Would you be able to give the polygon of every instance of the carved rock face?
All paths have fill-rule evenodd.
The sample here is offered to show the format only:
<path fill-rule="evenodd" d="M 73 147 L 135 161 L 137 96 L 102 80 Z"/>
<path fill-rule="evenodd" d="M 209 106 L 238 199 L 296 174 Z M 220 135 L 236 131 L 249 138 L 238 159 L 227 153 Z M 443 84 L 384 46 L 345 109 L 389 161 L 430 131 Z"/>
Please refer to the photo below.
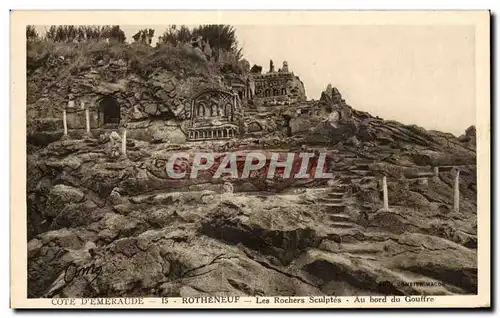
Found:
<path fill-rule="evenodd" d="M 233 191 L 233 186 L 230 182 L 226 182 L 223 184 L 222 191 L 223 193 L 228 194 L 232 194 L 234 190 Z"/>

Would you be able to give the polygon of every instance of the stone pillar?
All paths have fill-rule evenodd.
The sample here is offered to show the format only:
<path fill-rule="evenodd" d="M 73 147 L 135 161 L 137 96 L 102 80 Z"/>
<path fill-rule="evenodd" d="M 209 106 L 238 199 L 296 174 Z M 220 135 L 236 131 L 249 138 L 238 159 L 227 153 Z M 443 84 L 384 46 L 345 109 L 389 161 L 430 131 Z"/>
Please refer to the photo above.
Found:
<path fill-rule="evenodd" d="M 434 173 L 433 180 L 434 182 L 438 182 L 439 180 L 439 167 L 437 166 L 435 167 L 434 168 Z"/>
<path fill-rule="evenodd" d="M 89 134 L 90 134 L 90 118 L 89 107 L 87 107 L 89 106 L 85 107 L 85 111 L 86 127 L 86 133 Z"/>
<path fill-rule="evenodd" d="M 388 200 L 388 193 L 387 184 L 387 180 L 386 176 L 383 176 L 382 182 L 383 190 L 383 207 L 385 210 L 389 209 Z"/>
<path fill-rule="evenodd" d="M 231 121 L 235 120 L 234 119 L 234 113 L 236 109 L 237 105 L 237 96 L 235 93 L 233 96 L 233 104 L 231 108 Z"/>
<path fill-rule="evenodd" d="M 126 155 L 126 129 L 124 128 L 123 132 L 121 149 L 122 151 L 122 153 L 125 157 Z"/>
<path fill-rule="evenodd" d="M 195 102 L 194 99 L 191 103 L 191 127 L 194 122 L 195 116 Z M 198 115 L 197 113 L 196 115 Z"/>
<path fill-rule="evenodd" d="M 63 109 L 63 126 L 64 136 L 67 136 L 68 135 L 67 122 L 67 118 L 66 109 Z"/>
<path fill-rule="evenodd" d="M 457 168 L 455 176 L 454 189 L 454 212 L 458 213 L 459 211 L 460 189 L 459 191 L 459 176 L 460 172 Z"/>

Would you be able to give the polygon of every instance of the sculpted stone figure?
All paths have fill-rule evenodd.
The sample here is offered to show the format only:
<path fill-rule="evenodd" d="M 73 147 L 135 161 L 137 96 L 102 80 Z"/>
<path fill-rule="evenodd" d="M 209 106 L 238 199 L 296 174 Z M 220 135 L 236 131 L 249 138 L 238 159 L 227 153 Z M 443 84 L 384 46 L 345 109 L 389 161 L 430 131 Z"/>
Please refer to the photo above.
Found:
<path fill-rule="evenodd" d="M 288 65 L 287 61 L 284 61 L 283 64 L 282 69 L 281 67 L 282 72 L 289 72 Z"/>
<path fill-rule="evenodd" d="M 223 186 L 222 187 L 222 193 L 225 194 L 233 194 L 234 190 L 233 185 L 229 182 L 224 182 Z"/>
<path fill-rule="evenodd" d="M 211 57 L 212 55 L 212 48 L 211 48 L 209 43 L 210 42 L 206 41 L 203 50 L 204 54 L 208 57 Z"/>
<path fill-rule="evenodd" d="M 111 158 L 117 158 L 120 156 L 121 142 L 121 138 L 116 131 L 112 131 L 109 137 L 109 142 L 107 148 L 109 157 Z"/>

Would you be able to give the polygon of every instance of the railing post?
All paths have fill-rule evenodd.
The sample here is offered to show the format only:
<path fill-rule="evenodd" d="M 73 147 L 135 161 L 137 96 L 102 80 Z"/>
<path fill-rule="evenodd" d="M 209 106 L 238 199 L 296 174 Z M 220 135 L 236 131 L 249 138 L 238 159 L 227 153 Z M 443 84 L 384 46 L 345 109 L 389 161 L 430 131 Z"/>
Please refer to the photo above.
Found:
<path fill-rule="evenodd" d="M 89 136 L 90 134 L 90 120 L 89 107 L 87 106 L 85 106 L 85 111 L 86 127 L 86 132 Z"/>
<path fill-rule="evenodd" d="M 126 128 L 124 128 L 123 132 L 121 150 L 122 150 L 122 153 L 125 157 L 126 155 Z"/>
<path fill-rule="evenodd" d="M 437 166 L 435 167 L 434 168 L 434 173 L 433 180 L 434 182 L 438 182 L 439 180 L 439 167 Z"/>
<path fill-rule="evenodd" d="M 388 200 L 388 196 L 387 181 L 387 177 L 385 176 L 384 175 L 382 180 L 383 192 L 383 207 L 386 211 L 387 210 L 389 209 Z"/>
<path fill-rule="evenodd" d="M 67 136 L 68 134 L 67 121 L 67 117 L 66 110 L 64 107 L 63 112 L 63 126 L 64 136 Z"/>

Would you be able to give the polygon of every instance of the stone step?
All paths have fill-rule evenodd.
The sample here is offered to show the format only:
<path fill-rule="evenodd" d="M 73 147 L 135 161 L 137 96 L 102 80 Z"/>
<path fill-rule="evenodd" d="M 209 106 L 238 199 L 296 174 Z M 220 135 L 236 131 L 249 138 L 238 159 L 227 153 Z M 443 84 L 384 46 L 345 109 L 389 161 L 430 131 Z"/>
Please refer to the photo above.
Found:
<path fill-rule="evenodd" d="M 332 153 L 333 157 L 350 158 L 357 158 L 357 155 L 356 155 L 352 153 Z"/>
<path fill-rule="evenodd" d="M 350 170 L 350 173 L 347 173 L 338 175 L 338 176 L 341 180 L 345 178 L 355 178 L 364 177 L 368 178 L 375 179 L 376 177 L 372 175 L 361 175 L 363 174 L 362 172 L 358 173 L 352 173 Z"/>
<path fill-rule="evenodd" d="M 352 180 L 361 181 L 359 180 L 369 181 L 373 182 L 378 180 L 378 178 L 374 176 L 357 176 L 357 177 L 350 179 Z"/>
<path fill-rule="evenodd" d="M 337 228 L 355 228 L 360 227 L 356 224 L 351 222 L 333 222 L 329 225 L 332 227 Z"/>
<path fill-rule="evenodd" d="M 323 206 L 334 207 L 345 207 L 345 204 L 341 201 L 337 201 L 339 202 L 326 202 L 322 203 Z"/>
<path fill-rule="evenodd" d="M 342 180 L 348 180 L 354 178 L 359 178 L 360 176 L 361 175 L 353 174 L 343 174 L 338 177 Z"/>
<path fill-rule="evenodd" d="M 349 165 L 344 166 L 331 168 L 330 172 L 334 173 L 335 175 L 339 175 L 347 173 L 349 173 L 349 169 L 352 167 Z"/>
<path fill-rule="evenodd" d="M 331 198 L 327 197 L 325 198 L 320 198 L 318 199 L 318 203 L 321 203 L 322 205 L 335 204 L 343 204 L 343 199 L 341 198 Z"/>
<path fill-rule="evenodd" d="M 373 176 L 373 172 L 369 170 L 353 169 L 349 171 L 352 173 L 356 173 L 354 174 L 365 176 L 369 176 L 369 175 Z"/>
<path fill-rule="evenodd" d="M 371 171 L 370 170 L 370 164 L 366 163 L 358 163 L 354 165 L 356 169 L 363 170 Z"/>
<path fill-rule="evenodd" d="M 338 198 L 342 198 L 345 194 L 345 192 L 330 192 L 326 195 L 328 195 L 328 197 Z"/>
<path fill-rule="evenodd" d="M 341 213 L 345 212 L 346 207 L 344 204 L 340 204 L 334 203 L 336 204 L 322 204 L 321 206 L 325 207 L 327 212 L 330 213 Z"/>
<path fill-rule="evenodd" d="M 331 227 L 327 227 L 327 235 L 338 236 L 353 236 L 363 234 L 363 230 L 357 227 L 345 228 L 341 228 L 337 227 L 335 228 Z M 347 238 L 343 238 L 344 241 Z"/>
<path fill-rule="evenodd" d="M 348 222 L 352 220 L 350 216 L 346 214 L 340 213 L 335 214 L 329 215 L 329 219 L 332 221 L 339 222 Z"/>

